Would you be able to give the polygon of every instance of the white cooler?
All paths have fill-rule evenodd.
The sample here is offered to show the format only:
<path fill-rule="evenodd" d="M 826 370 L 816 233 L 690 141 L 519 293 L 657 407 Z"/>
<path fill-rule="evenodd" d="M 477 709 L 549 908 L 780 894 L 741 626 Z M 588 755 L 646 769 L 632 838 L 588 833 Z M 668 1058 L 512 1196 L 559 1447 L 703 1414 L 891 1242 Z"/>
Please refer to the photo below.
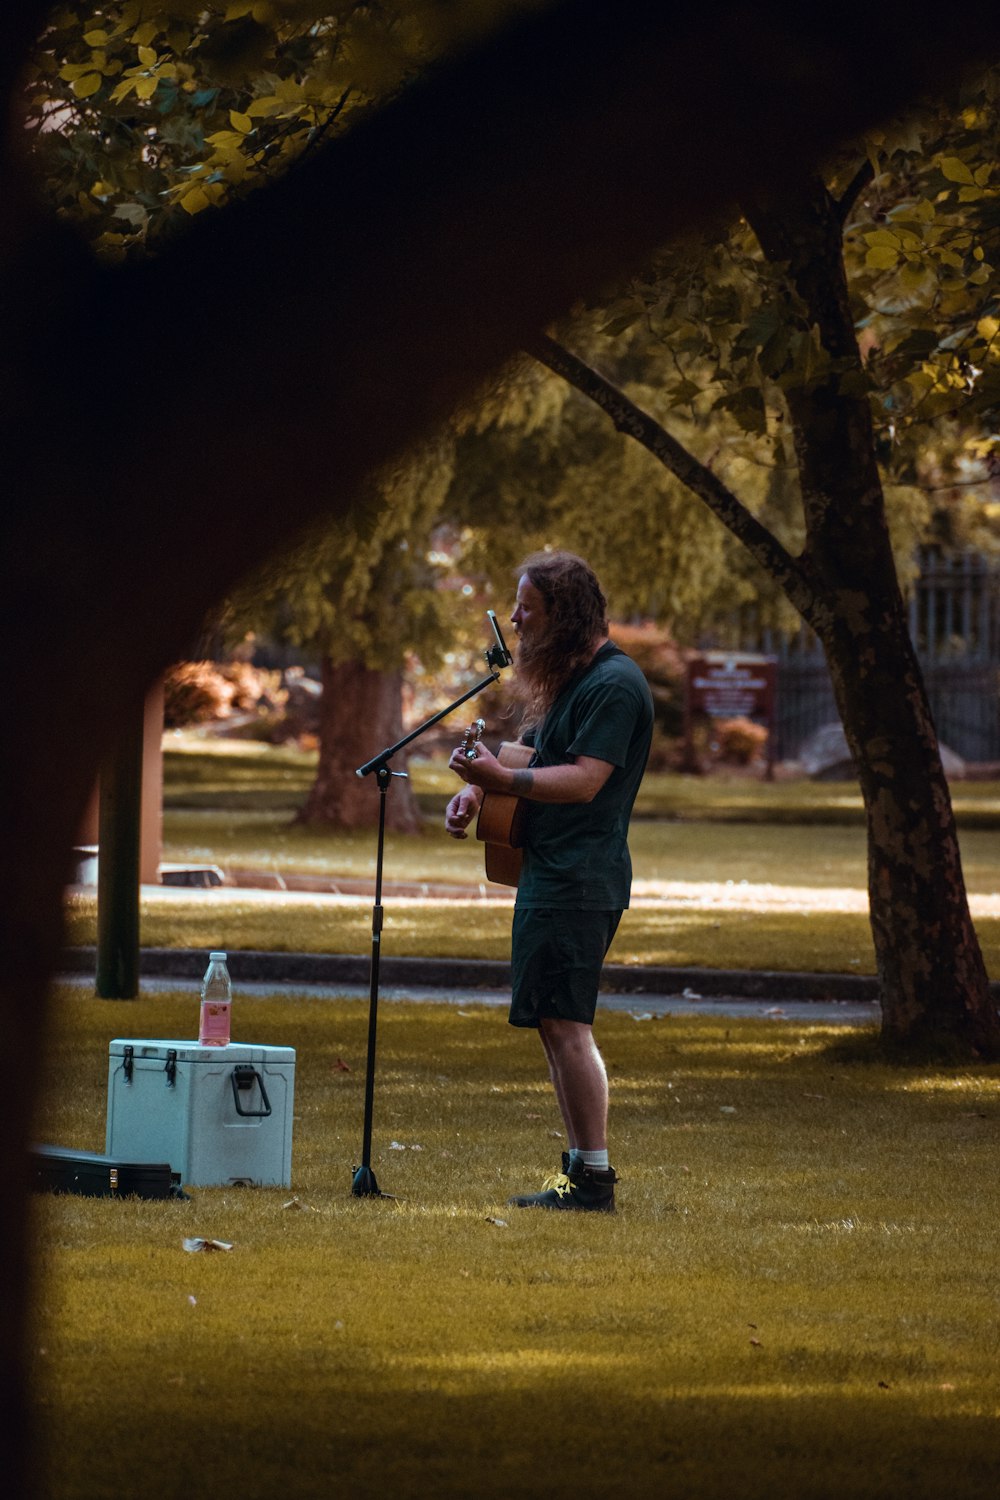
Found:
<path fill-rule="evenodd" d="M 203 1046 L 193 1041 L 114 1039 L 109 1048 L 106 1152 L 131 1161 L 168 1161 L 183 1183 L 191 1186 L 242 1185 L 289 1187 L 291 1181 L 295 1048 L 230 1042 L 227 1046 Z"/>

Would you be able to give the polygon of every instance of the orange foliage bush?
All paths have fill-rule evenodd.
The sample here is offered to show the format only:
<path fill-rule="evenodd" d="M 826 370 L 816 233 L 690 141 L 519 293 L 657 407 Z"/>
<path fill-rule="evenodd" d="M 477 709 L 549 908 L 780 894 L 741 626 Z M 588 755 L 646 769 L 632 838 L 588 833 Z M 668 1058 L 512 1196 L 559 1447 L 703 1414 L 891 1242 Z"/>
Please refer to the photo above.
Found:
<path fill-rule="evenodd" d="M 228 718 L 233 713 L 276 710 L 287 695 L 279 685 L 279 673 L 261 671 L 245 662 L 236 661 L 222 664 L 209 661 L 189 661 L 175 664 L 166 675 L 164 695 L 164 722 L 166 728 L 176 728 Z"/>
<path fill-rule="evenodd" d="M 746 718 L 741 717 L 727 720 L 716 720 L 714 727 L 713 739 L 718 759 L 726 763 L 744 766 L 749 765 L 764 752 L 768 737 L 767 729 Z"/>

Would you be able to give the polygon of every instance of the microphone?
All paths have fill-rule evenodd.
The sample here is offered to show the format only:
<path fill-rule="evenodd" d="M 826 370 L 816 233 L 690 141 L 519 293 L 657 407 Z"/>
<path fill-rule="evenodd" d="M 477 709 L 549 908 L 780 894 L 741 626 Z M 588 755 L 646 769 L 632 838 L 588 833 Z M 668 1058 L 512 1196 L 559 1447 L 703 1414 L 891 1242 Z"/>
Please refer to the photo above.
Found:
<path fill-rule="evenodd" d="M 497 665 L 507 666 L 513 662 L 513 658 L 507 647 L 499 626 L 495 612 L 491 608 L 487 613 L 501 658 Z M 493 651 L 488 652 L 488 657 L 493 657 Z"/>

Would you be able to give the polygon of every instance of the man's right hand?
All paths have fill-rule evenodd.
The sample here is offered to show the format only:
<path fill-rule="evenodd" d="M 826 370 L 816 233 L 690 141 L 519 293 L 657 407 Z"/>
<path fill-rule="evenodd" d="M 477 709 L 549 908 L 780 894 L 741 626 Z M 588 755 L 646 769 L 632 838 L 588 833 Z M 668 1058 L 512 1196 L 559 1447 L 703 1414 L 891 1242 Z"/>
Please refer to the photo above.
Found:
<path fill-rule="evenodd" d="M 453 838 L 462 839 L 467 838 L 467 827 L 477 813 L 480 805 L 480 794 L 477 788 L 467 785 L 451 799 L 447 806 L 445 820 L 446 830 Z"/>

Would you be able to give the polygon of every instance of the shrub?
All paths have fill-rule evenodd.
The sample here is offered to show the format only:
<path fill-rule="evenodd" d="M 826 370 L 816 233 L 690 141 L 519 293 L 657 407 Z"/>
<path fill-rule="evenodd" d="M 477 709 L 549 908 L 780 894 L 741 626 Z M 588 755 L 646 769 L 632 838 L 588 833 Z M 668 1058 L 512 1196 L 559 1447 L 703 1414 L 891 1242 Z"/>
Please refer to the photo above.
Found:
<path fill-rule="evenodd" d="M 222 664 L 209 661 L 188 661 L 175 664 L 165 676 L 164 721 L 166 728 L 176 728 L 228 718 L 234 713 L 272 714 L 282 706 L 287 695 L 280 685 L 280 673 L 261 670 L 239 661 Z"/>
<path fill-rule="evenodd" d="M 768 729 L 746 718 L 740 718 L 716 721 L 714 727 L 713 744 L 717 758 L 726 763 L 744 766 L 749 765 L 763 753 L 768 739 Z"/>
<path fill-rule="evenodd" d="M 685 664 L 683 654 L 667 630 L 648 622 L 638 625 L 613 622 L 610 627 L 610 634 L 615 643 L 631 657 L 647 679 L 653 699 L 658 736 L 658 753 L 662 764 L 668 763 L 670 752 L 668 743 L 683 734 L 683 711 Z"/>
<path fill-rule="evenodd" d="M 164 698 L 164 722 L 167 729 L 205 722 L 228 715 L 231 710 L 233 689 L 215 663 L 206 661 L 179 662 L 166 674 Z"/>

